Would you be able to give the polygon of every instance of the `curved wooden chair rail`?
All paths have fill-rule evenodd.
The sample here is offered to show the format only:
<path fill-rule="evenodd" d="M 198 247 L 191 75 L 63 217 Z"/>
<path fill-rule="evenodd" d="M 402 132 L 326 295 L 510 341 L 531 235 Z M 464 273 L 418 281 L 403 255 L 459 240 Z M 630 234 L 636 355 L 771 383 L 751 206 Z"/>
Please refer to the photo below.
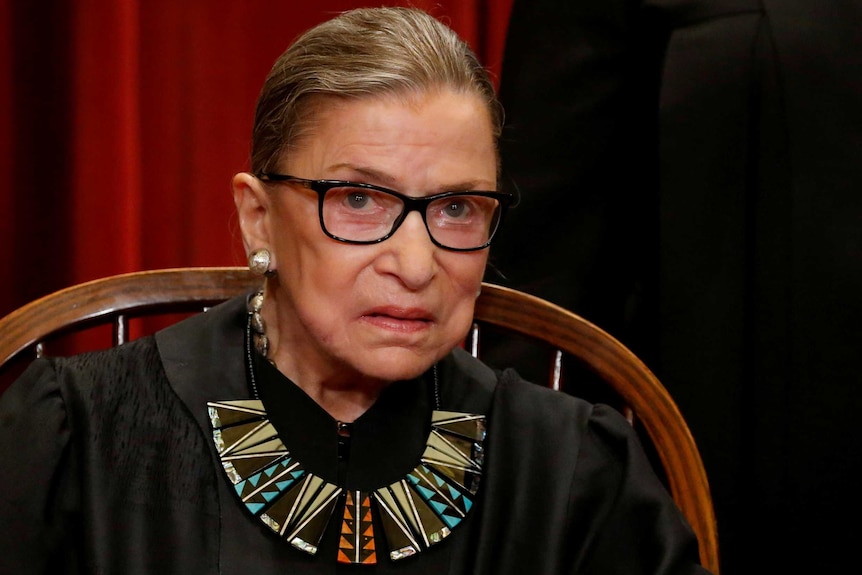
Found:
<path fill-rule="evenodd" d="M 626 404 L 625 414 L 641 423 L 655 447 L 665 471 L 671 493 L 698 536 L 702 565 L 717 575 L 719 571 L 716 522 L 706 474 L 693 438 L 679 410 L 663 386 L 644 364 L 616 339 L 577 315 L 539 298 L 493 284 L 483 284 L 482 293 L 477 301 L 474 326 L 467 347 L 477 356 L 482 325 L 490 325 L 543 342 L 557 351 L 556 366 L 564 353 L 575 357 L 613 388 Z M 200 311 L 260 285 L 260 278 L 253 276 L 244 268 L 183 268 L 130 273 L 92 281 L 53 293 L 20 308 L 0 320 L 0 367 L 29 349 L 42 356 L 42 342 L 48 337 L 100 324 L 113 324 L 115 345 L 127 341 L 129 318 L 164 313 Z M 559 389 L 559 378 L 554 376 L 549 386 Z"/>
<path fill-rule="evenodd" d="M 477 301 L 475 317 L 478 322 L 493 325 L 544 342 L 556 350 L 576 357 L 611 387 L 625 402 L 624 412 L 630 420 L 635 419 L 643 426 L 654 445 L 664 468 L 671 493 L 698 537 L 702 564 L 713 573 L 719 574 L 717 525 L 706 473 L 698 449 L 681 413 L 665 388 L 643 362 L 614 337 L 576 314 L 540 298 L 501 286 L 483 284 L 482 293 Z M 551 385 L 558 388 L 555 380 Z"/>
<path fill-rule="evenodd" d="M 76 330 L 92 325 L 114 323 L 115 345 L 127 341 L 128 318 L 163 313 L 201 311 L 262 284 L 261 279 L 250 274 L 247 269 L 236 267 L 218 268 L 181 268 L 128 273 L 99 279 L 69 287 L 43 297 L 12 312 L 0 321 L 0 366 L 29 347 L 41 344 L 47 337 Z"/>

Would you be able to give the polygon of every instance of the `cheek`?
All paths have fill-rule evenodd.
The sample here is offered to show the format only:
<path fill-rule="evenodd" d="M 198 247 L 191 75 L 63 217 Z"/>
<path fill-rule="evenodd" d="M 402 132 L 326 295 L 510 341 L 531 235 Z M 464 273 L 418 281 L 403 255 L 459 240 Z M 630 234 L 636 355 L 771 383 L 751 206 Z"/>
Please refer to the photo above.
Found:
<path fill-rule="evenodd" d="M 275 221 L 275 227 L 278 263 L 281 279 L 290 283 L 300 283 L 327 278 L 326 268 L 330 268 L 335 276 L 341 266 L 338 250 L 333 250 L 332 242 L 320 229 L 316 205 L 309 201 L 299 202 L 299 199 L 308 200 L 308 198 L 293 198 L 294 202 L 287 202 L 281 206 Z"/>
<path fill-rule="evenodd" d="M 356 291 L 355 270 L 349 268 L 350 262 L 336 261 L 331 258 L 306 257 L 302 258 L 306 263 L 297 265 L 293 276 L 287 281 L 294 303 L 294 310 L 300 323 L 309 335 L 325 346 L 333 345 L 341 339 L 344 329 L 356 314 L 356 302 L 361 300 Z"/>
<path fill-rule="evenodd" d="M 314 235 L 314 228 L 309 224 L 316 224 L 316 222 L 307 211 L 301 203 L 287 201 L 290 199 L 297 200 L 288 196 L 279 203 L 275 204 L 271 225 L 280 277 L 292 277 L 299 272 L 304 260 L 303 254 L 313 245 Z"/>
<path fill-rule="evenodd" d="M 317 251 L 299 258 L 306 263 L 300 265 L 294 288 L 301 291 L 298 295 L 315 306 L 315 314 L 326 313 L 319 307 L 326 306 L 333 310 L 349 308 L 357 298 L 357 291 L 363 283 L 358 281 L 363 269 L 368 267 L 356 258 L 348 259 L 335 257 Z"/>
<path fill-rule="evenodd" d="M 448 262 L 444 262 L 443 266 L 450 284 L 447 296 L 451 300 L 452 321 L 458 324 L 458 328 L 463 327 L 465 331 L 472 322 L 473 311 L 476 298 L 479 292 L 487 260 L 487 251 L 474 254 L 465 254 L 447 253 L 446 256 L 452 256 Z"/>
<path fill-rule="evenodd" d="M 447 275 L 455 288 L 459 291 L 472 294 L 473 299 L 478 293 L 487 264 L 488 252 L 486 250 L 476 253 L 468 253 L 444 252 L 440 260 L 442 269 L 446 270 Z"/>
<path fill-rule="evenodd" d="M 298 253 L 296 274 L 291 283 L 291 289 L 299 301 L 303 302 L 304 312 L 319 325 L 326 325 L 333 329 L 345 326 L 348 318 L 353 317 L 362 306 L 363 302 L 374 301 L 364 291 L 374 294 L 374 284 L 367 279 L 372 261 L 359 250 L 351 250 L 340 244 L 325 246 L 317 244 L 305 248 Z"/>
<path fill-rule="evenodd" d="M 344 322 L 343 315 L 350 311 L 350 306 L 357 300 L 355 291 L 358 276 L 368 263 L 351 250 L 345 250 L 343 245 L 334 243 L 321 232 L 316 219 L 301 221 L 285 218 L 279 234 L 278 249 L 279 282 L 286 291 L 300 322 L 316 333 L 321 340 L 331 339 L 333 326 Z"/>

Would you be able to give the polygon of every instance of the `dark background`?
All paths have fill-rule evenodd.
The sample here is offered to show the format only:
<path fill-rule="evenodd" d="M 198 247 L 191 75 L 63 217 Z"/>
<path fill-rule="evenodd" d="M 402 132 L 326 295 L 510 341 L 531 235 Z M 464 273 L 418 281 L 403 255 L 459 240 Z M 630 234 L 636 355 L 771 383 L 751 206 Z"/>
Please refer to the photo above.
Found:
<path fill-rule="evenodd" d="M 862 405 L 858 360 L 862 347 L 862 5 L 857 1 L 761 0 L 673 0 L 627 1 L 514 0 L 500 90 L 509 121 L 502 148 L 505 169 L 522 191 L 522 204 L 511 215 L 492 256 L 499 274 L 489 278 L 537 293 L 585 316 L 627 343 L 663 380 L 688 420 L 707 467 L 717 511 L 724 573 L 847 571 L 855 566 L 860 500 L 857 487 L 862 443 L 856 421 Z"/>

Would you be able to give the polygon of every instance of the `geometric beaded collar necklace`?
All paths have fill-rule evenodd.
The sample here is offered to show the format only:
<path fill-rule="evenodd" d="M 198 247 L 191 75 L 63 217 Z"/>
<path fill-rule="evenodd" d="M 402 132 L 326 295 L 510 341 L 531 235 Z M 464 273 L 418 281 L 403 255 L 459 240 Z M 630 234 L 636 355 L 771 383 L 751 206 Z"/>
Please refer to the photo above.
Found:
<path fill-rule="evenodd" d="M 433 369 L 436 408 L 432 412 L 431 429 L 423 452 L 415 468 L 399 481 L 370 490 L 349 490 L 326 481 L 310 472 L 289 451 L 282 442 L 259 398 L 254 371 L 253 351 L 265 357 L 269 347 L 260 313 L 264 293 L 258 292 L 249 299 L 245 349 L 249 381 L 254 399 L 208 402 L 208 408 L 214 442 L 226 476 L 246 510 L 279 537 L 301 551 L 315 555 L 331 518 L 338 515 L 341 524 L 337 560 L 342 563 L 376 564 L 378 551 L 386 552 L 392 561 L 409 557 L 445 540 L 472 508 L 481 478 L 484 455 L 485 415 L 440 410 L 436 365 Z"/>

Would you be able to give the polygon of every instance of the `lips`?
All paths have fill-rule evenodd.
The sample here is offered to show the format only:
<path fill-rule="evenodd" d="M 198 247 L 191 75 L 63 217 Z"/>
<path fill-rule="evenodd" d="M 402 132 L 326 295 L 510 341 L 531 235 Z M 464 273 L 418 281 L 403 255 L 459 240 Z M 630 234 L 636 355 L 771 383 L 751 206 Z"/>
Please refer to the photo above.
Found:
<path fill-rule="evenodd" d="M 384 306 L 371 309 L 362 314 L 364 320 L 376 326 L 388 329 L 400 331 L 416 331 L 424 329 L 434 321 L 433 314 L 423 308 L 391 306 Z"/>
<path fill-rule="evenodd" d="M 432 321 L 432 314 L 426 310 L 419 308 L 412 307 L 384 306 L 383 307 L 373 308 L 362 315 L 378 317 L 389 317 L 394 319 Z"/>

